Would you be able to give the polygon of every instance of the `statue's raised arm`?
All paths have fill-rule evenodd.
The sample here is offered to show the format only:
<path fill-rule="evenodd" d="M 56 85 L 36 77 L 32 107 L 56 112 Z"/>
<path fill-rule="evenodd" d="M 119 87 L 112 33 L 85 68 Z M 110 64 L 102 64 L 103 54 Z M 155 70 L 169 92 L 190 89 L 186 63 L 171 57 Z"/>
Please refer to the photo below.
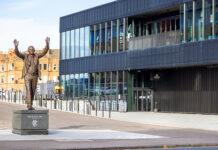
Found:
<path fill-rule="evenodd" d="M 50 39 L 48 36 L 45 40 L 46 44 L 45 48 L 43 49 L 42 53 L 39 53 L 38 56 L 40 58 L 44 56 L 45 54 L 46 56 L 46 52 L 47 53 L 49 49 Z"/>
<path fill-rule="evenodd" d="M 25 55 L 21 53 L 20 53 L 18 49 L 19 41 L 18 42 L 15 38 L 14 43 L 15 48 L 14 51 L 17 56 L 18 57 L 22 59 L 26 58 L 25 57 Z"/>

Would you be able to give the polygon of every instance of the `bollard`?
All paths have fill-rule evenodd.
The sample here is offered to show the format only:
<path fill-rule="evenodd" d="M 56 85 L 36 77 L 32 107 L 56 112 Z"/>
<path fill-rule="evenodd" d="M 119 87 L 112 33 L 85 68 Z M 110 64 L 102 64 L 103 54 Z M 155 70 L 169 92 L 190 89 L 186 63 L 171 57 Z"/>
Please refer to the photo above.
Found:
<path fill-rule="evenodd" d="M 83 113 L 85 116 L 85 98 L 84 101 Z"/>
<path fill-rule="evenodd" d="M 109 118 L 111 118 L 111 111 L 112 103 L 110 99 L 109 100 Z"/>
<path fill-rule="evenodd" d="M 66 101 L 66 111 L 68 111 L 68 98 Z"/>
<path fill-rule="evenodd" d="M 52 104 L 53 98 L 52 100 L 52 96 L 51 94 L 50 103 L 50 109 L 52 109 Z"/>
<path fill-rule="evenodd" d="M 77 109 L 77 113 L 79 113 L 79 98 L 78 100 Z"/>
<path fill-rule="evenodd" d="M 95 99 L 95 105 L 96 115 L 97 117 L 97 101 Z"/>
<path fill-rule="evenodd" d="M 61 111 L 62 109 L 62 101 L 63 99 L 61 97 Z"/>
<path fill-rule="evenodd" d="M 102 117 L 104 117 L 104 105 L 105 101 L 103 101 L 102 108 Z"/>

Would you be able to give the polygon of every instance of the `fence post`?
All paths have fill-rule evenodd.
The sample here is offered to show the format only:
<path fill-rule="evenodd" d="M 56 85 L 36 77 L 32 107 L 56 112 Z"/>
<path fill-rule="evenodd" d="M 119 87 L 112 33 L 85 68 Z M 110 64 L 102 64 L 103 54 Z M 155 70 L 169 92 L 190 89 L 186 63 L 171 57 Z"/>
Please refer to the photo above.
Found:
<path fill-rule="evenodd" d="M 63 97 L 61 97 L 61 111 L 62 109 L 62 105 Z"/>
<path fill-rule="evenodd" d="M 84 102 L 83 113 L 85 116 L 85 99 L 84 97 Z"/>
<path fill-rule="evenodd" d="M 112 102 L 111 100 L 108 95 L 109 105 L 109 118 L 111 118 L 111 114 L 112 104 Z"/>
<path fill-rule="evenodd" d="M 96 115 L 97 117 L 97 100 L 95 100 L 95 105 Z"/>
<path fill-rule="evenodd" d="M 102 117 L 104 117 L 104 105 L 105 101 L 103 101 L 102 108 Z"/>
<path fill-rule="evenodd" d="M 77 109 L 77 113 L 79 113 L 79 98 L 78 100 Z"/>
<path fill-rule="evenodd" d="M 53 99 L 51 94 L 50 103 L 50 109 L 52 109 L 52 103 Z"/>

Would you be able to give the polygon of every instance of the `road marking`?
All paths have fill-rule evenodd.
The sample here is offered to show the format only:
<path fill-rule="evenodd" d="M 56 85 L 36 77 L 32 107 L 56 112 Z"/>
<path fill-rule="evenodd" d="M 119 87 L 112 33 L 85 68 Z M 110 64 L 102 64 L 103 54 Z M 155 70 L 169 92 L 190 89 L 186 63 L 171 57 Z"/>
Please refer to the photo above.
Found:
<path fill-rule="evenodd" d="M 24 141 L 43 140 L 84 140 L 103 139 L 150 139 L 165 138 L 167 137 L 158 136 L 154 135 L 144 134 L 135 133 L 125 132 L 110 130 L 49 130 L 49 135 L 26 135 L 20 136 L 22 135 L 13 134 L 11 130 L 0 130 L 0 141 Z"/>

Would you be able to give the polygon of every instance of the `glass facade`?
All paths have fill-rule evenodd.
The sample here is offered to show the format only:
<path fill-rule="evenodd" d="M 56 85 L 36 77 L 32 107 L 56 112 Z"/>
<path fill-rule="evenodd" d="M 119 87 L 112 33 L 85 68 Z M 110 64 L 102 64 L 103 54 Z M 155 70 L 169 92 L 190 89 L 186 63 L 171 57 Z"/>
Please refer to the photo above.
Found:
<path fill-rule="evenodd" d="M 61 60 L 98 55 L 101 55 L 109 53 L 114 53 L 131 49 L 138 49 L 136 48 L 132 48 L 130 43 L 133 38 L 144 38 L 145 42 L 144 46 L 153 47 L 174 44 L 170 40 L 178 37 L 179 43 L 215 39 L 213 38 L 218 38 L 218 0 L 196 0 L 185 3 L 180 6 L 180 10 L 174 11 L 170 14 L 163 14 L 160 16 L 154 16 L 152 19 L 144 16 L 138 17 L 121 18 L 89 26 L 83 27 L 69 31 L 63 32 L 60 34 L 61 40 Z M 108 96 L 116 97 L 123 96 L 127 96 L 129 91 L 127 89 L 129 80 L 128 79 L 128 71 L 119 71 L 107 72 L 82 73 L 66 75 L 62 75 L 61 78 L 60 84 L 63 88 L 63 92 L 64 98 L 69 99 L 89 97 L 99 100 L 101 96 L 107 97 Z M 133 87 L 142 87 L 149 83 L 143 83 L 139 72 L 134 73 L 133 81 L 131 81 Z"/>
<path fill-rule="evenodd" d="M 183 24 L 183 26 L 181 26 L 181 34 L 183 35 L 183 42 L 188 42 L 206 40 L 217 38 L 217 27 L 216 22 L 218 21 L 217 6 L 218 1 L 216 0 L 197 0 L 199 1 L 195 1 L 184 3 L 181 7 L 181 11 L 180 15 L 181 21 L 181 25 Z"/>
<path fill-rule="evenodd" d="M 180 39 L 180 42 L 188 42 L 206 40 L 218 38 L 218 9 L 217 0 L 197 0 L 189 2 L 181 4 L 180 11 L 176 12 L 174 11 L 169 17 L 169 14 L 164 14 L 161 16 L 157 16 L 152 19 L 148 17 L 135 17 L 123 18 L 110 21 L 90 26 L 84 27 L 69 31 L 63 32 L 61 34 L 61 60 L 67 59 L 74 58 L 97 55 L 122 51 L 125 50 L 130 49 L 129 44 L 130 39 L 143 36 L 148 38 L 146 45 L 150 45 L 150 47 L 173 44 L 168 41 L 158 41 L 158 37 L 162 39 L 165 37 L 165 39 L 170 38 L 172 32 L 180 31 L 179 35 Z"/>

